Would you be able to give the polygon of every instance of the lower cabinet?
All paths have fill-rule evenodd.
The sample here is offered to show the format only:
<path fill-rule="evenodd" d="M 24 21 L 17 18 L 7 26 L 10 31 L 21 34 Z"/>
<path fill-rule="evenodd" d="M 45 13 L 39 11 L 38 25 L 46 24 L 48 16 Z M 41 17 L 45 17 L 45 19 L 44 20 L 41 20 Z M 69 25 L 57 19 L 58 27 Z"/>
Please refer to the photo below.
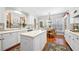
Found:
<path fill-rule="evenodd" d="M 0 41 L 0 51 L 1 49 L 1 39 Z"/>
<path fill-rule="evenodd" d="M 19 50 L 26 51 L 24 50 L 31 51 L 33 50 L 33 42 L 32 38 L 22 35 L 21 36 L 21 49 Z"/>
<path fill-rule="evenodd" d="M 65 32 L 65 39 L 73 51 L 79 51 L 79 36 L 74 34 L 70 32 Z"/>
<path fill-rule="evenodd" d="M 2 33 L 0 36 L 0 52 L 2 49 L 2 42 L 3 38 L 2 37 Z"/>
<path fill-rule="evenodd" d="M 41 37 L 40 40 L 40 48 L 42 51 L 47 41 L 47 34 L 45 33 L 41 33 L 43 34 L 39 36 Z M 42 38 L 44 39 L 41 39 Z"/>
<path fill-rule="evenodd" d="M 19 32 L 12 32 L 8 33 L 1 34 L 2 36 L 2 40 L 0 40 L 1 50 L 5 50 L 17 44 L 18 42 L 19 37 L 17 36 L 19 36 L 18 33 Z"/>
<path fill-rule="evenodd" d="M 21 35 L 21 50 L 24 51 L 39 51 L 43 50 L 44 47 L 47 41 L 47 37 L 46 39 L 47 36 L 45 31 L 45 34 L 44 32 L 34 37 L 30 37 L 25 35 Z"/>

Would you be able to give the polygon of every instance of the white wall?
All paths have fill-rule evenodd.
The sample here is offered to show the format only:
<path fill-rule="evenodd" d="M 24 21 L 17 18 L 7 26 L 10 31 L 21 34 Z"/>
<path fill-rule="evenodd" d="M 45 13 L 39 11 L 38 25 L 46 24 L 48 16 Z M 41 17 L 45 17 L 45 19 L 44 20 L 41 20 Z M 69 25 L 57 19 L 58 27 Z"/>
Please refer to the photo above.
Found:
<path fill-rule="evenodd" d="M 34 16 L 30 15 L 28 17 L 28 24 L 30 24 L 34 25 Z"/>
<path fill-rule="evenodd" d="M 5 9 L 2 7 L 0 7 L 0 23 L 4 23 L 5 18 L 4 14 L 5 16 Z"/>
<path fill-rule="evenodd" d="M 3 23 L 4 24 L 3 28 L 6 29 L 6 21 L 5 12 L 5 8 L 4 7 L 0 7 L 0 23 Z"/>

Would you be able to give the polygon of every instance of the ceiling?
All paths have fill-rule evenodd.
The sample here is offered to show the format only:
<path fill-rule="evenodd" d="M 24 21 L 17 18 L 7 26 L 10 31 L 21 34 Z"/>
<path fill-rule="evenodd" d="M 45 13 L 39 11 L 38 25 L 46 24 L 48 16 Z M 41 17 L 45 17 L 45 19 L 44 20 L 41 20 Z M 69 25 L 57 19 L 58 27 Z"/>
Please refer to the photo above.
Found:
<path fill-rule="evenodd" d="M 48 15 L 49 13 L 52 14 L 56 14 L 61 13 L 67 11 L 72 11 L 73 9 L 77 9 L 78 8 L 79 9 L 78 7 L 10 7 L 7 9 L 13 9 L 23 12 L 23 13 L 32 15 L 37 16 Z"/>

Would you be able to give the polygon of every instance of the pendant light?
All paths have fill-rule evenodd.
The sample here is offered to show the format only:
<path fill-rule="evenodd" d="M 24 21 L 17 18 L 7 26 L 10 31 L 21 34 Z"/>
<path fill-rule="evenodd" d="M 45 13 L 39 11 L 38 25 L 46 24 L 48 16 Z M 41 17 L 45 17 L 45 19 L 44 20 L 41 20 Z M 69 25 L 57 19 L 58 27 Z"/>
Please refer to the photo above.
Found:
<path fill-rule="evenodd" d="M 48 21 L 50 27 L 52 24 L 50 12 L 48 13 L 48 17 L 49 23 Z"/>

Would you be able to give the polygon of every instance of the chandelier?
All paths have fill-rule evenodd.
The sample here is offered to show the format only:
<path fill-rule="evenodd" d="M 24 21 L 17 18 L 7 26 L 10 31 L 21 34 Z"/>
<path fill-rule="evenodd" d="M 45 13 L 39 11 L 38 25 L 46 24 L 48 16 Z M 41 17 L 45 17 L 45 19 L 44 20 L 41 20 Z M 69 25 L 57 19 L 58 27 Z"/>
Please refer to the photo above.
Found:
<path fill-rule="evenodd" d="M 49 21 L 48 22 L 51 26 L 52 22 L 51 16 L 49 11 L 48 18 Z"/>

